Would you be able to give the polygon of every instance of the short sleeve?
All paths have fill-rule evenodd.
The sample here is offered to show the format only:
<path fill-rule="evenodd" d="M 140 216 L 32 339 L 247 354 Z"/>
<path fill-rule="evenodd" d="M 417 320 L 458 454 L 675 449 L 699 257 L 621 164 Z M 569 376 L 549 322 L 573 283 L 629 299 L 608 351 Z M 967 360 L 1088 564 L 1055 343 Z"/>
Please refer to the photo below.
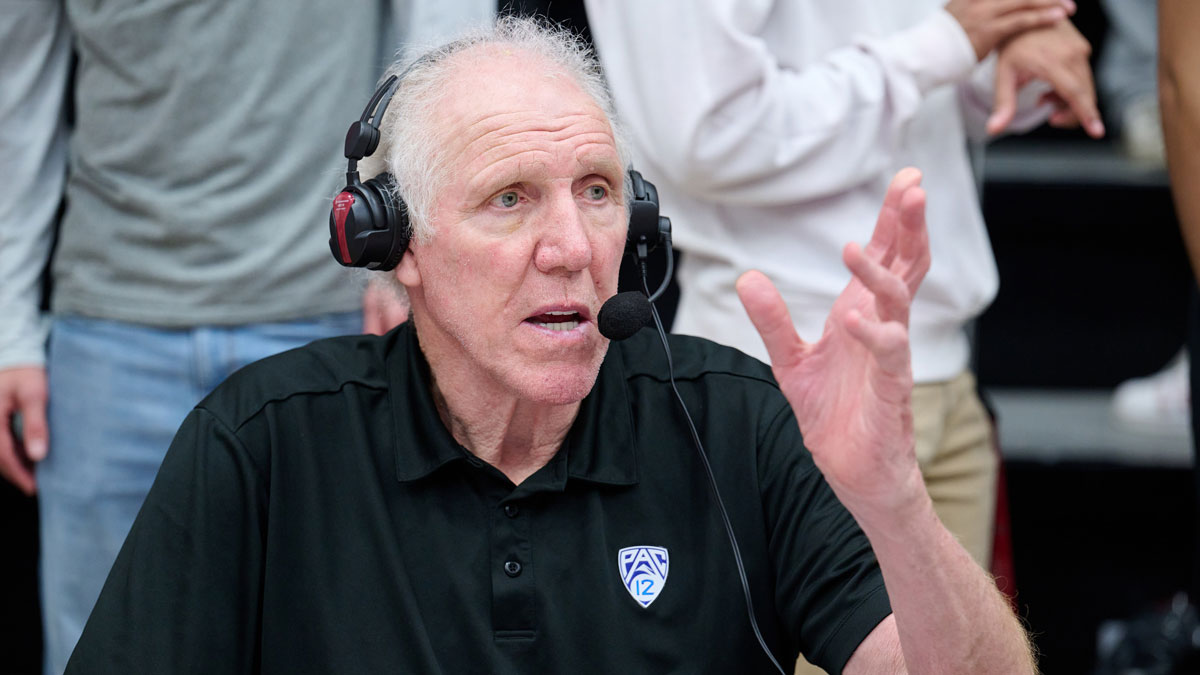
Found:
<path fill-rule="evenodd" d="M 256 668 L 266 511 L 266 486 L 262 473 L 235 434 L 210 413 L 200 407 L 191 412 L 179 430 L 110 573 L 65 672 L 70 673 L 249 673 Z"/>
<path fill-rule="evenodd" d="M 767 521 L 769 545 L 777 576 L 775 601 L 783 623 L 807 659 L 833 673 L 839 673 L 860 643 L 891 611 L 881 572 L 868 540 L 852 516 L 838 500 L 803 445 L 798 425 L 790 407 L 785 405 L 764 430 L 758 458 L 762 499 Z"/>

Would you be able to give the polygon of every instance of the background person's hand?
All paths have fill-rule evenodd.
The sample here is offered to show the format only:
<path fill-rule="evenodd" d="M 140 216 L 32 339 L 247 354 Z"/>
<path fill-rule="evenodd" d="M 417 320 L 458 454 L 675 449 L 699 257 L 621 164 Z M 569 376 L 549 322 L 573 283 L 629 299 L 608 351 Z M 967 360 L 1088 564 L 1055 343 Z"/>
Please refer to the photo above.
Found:
<path fill-rule="evenodd" d="M 47 384 L 45 368 L 38 366 L 8 368 L 0 370 L 0 474 L 28 496 L 36 493 L 36 483 L 33 470 L 34 463 L 45 458 L 48 448 L 48 429 L 46 420 Z M 21 414 L 23 439 L 14 432 L 13 423 L 15 414 Z"/>
<path fill-rule="evenodd" d="M 1073 0 L 950 0 L 945 6 L 946 11 L 958 21 L 974 48 L 977 60 L 981 60 L 1005 40 L 1028 30 L 1061 22 L 1076 11 Z"/>
<path fill-rule="evenodd" d="M 853 243 L 846 245 L 843 258 L 854 277 L 834 303 L 819 342 L 806 343 L 798 336 L 781 296 L 765 276 L 754 270 L 743 275 L 736 284 L 739 296 L 768 350 L 776 379 L 795 412 L 807 447 L 836 494 L 857 518 L 866 513 L 883 513 L 922 498 L 925 492 L 914 453 L 911 399 L 913 385 L 908 334 L 910 302 L 931 263 L 924 215 L 925 193 L 919 186 L 920 172 L 910 168 L 899 172 L 890 185 L 871 240 L 864 249 Z"/>
<path fill-rule="evenodd" d="M 373 277 L 364 291 L 363 304 L 363 333 L 368 334 L 382 335 L 408 319 L 408 307 L 396 289 L 388 287 L 386 282 Z"/>
<path fill-rule="evenodd" d="M 1042 99 L 1055 107 L 1048 121 L 1055 127 L 1073 127 L 1082 124 L 1086 132 L 1094 138 L 1103 137 L 1105 130 L 1097 107 L 1095 87 L 1089 61 L 1091 46 L 1070 21 L 1063 21 L 1051 26 L 1028 31 L 1012 38 L 999 47 L 996 65 L 993 112 L 987 123 L 987 132 L 994 135 L 1001 132 L 1011 123 L 1016 113 L 1018 91 L 1035 77 L 1047 83 L 1054 89 Z"/>

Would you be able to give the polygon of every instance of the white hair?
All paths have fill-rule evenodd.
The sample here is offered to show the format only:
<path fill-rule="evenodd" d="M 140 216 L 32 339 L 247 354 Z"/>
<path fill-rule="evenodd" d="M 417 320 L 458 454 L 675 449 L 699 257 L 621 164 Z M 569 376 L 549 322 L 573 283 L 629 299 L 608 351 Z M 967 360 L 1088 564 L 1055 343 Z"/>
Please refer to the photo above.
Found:
<path fill-rule="evenodd" d="M 503 16 L 491 24 L 469 30 L 447 43 L 424 49 L 405 49 L 405 55 L 390 66 L 381 81 L 393 75 L 400 77 L 396 92 L 382 120 L 377 123 L 381 131 L 380 147 L 361 164 L 364 176 L 379 174 L 385 166 L 395 178 L 397 190 L 406 203 L 414 241 L 428 242 L 434 226 L 431 217 L 435 196 L 446 180 L 443 149 L 436 128 L 436 110 L 446 90 L 445 84 L 461 64 L 454 56 L 482 46 L 501 46 L 539 57 L 571 78 L 608 118 L 621 166 L 630 167 L 630 144 L 616 116 L 612 98 L 592 49 L 578 37 L 561 27 L 530 18 Z M 631 201 L 629 179 L 626 174 L 624 192 L 627 210 Z"/>

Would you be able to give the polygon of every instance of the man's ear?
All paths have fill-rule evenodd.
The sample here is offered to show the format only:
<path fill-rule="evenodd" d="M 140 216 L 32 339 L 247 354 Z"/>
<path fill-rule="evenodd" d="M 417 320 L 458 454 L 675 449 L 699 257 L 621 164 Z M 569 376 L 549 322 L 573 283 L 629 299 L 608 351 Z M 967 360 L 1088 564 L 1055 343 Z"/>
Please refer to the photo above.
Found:
<path fill-rule="evenodd" d="M 415 287 L 421 285 L 421 277 L 415 254 L 411 244 L 404 253 L 394 272 L 396 278 L 400 284 L 406 287 Z"/>

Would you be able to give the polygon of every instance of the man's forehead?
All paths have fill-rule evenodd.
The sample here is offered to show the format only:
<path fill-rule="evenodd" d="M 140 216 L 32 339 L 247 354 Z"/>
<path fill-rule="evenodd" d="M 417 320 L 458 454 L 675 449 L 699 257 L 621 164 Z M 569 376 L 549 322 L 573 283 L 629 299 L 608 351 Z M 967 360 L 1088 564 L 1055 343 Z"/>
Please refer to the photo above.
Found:
<path fill-rule="evenodd" d="M 474 135 L 486 133 L 493 128 L 547 125 L 553 127 L 573 118 L 590 117 L 610 127 L 606 114 L 565 70 L 542 56 L 516 48 L 498 45 L 484 45 L 455 55 L 445 83 L 444 93 L 434 114 L 446 132 L 454 136 L 461 134 Z"/>

